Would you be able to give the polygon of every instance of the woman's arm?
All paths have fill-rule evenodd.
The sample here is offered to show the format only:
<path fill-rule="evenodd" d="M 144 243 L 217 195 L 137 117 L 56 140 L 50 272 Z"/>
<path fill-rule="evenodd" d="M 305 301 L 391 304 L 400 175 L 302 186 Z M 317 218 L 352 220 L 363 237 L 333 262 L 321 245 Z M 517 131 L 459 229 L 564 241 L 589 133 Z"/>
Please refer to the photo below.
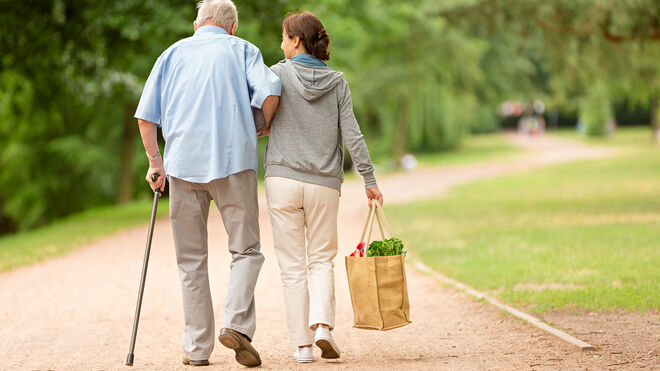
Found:
<path fill-rule="evenodd" d="M 363 176 L 365 183 L 366 193 L 370 207 L 372 199 L 377 199 L 382 206 L 383 200 L 382 195 L 378 188 L 373 168 L 367 146 L 353 111 L 352 101 L 349 88 L 347 83 L 343 81 L 339 91 L 339 122 L 342 138 L 349 152 L 359 174 Z"/>

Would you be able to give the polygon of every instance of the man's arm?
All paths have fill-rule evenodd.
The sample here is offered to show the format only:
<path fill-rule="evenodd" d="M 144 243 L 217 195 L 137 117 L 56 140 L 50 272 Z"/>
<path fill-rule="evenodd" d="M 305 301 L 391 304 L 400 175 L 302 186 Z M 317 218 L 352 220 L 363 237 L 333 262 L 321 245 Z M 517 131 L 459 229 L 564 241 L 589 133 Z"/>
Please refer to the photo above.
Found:
<path fill-rule="evenodd" d="M 263 59 L 259 49 L 250 44 L 246 50 L 246 75 L 251 97 L 251 106 L 256 109 L 261 110 L 264 117 L 264 126 L 258 134 L 259 138 L 268 134 L 271 122 L 279 104 L 279 97 L 281 94 L 281 81 L 277 75 L 263 63 Z M 255 124 L 259 127 L 261 123 L 257 121 Z"/>
<path fill-rule="evenodd" d="M 149 159 L 149 169 L 146 176 L 147 181 L 153 190 L 160 188 L 161 191 L 164 191 L 166 176 L 162 157 L 160 153 L 157 141 L 157 125 L 152 122 L 140 119 L 138 119 L 138 123 L 141 137 L 147 156 Z M 154 183 L 151 178 L 153 173 L 157 173 L 159 176 L 158 180 Z"/>
<path fill-rule="evenodd" d="M 165 174 L 162 156 L 160 155 L 157 140 L 157 126 L 160 125 L 161 115 L 161 83 L 164 67 L 165 69 L 165 59 L 163 53 L 156 61 L 145 84 L 135 115 L 137 119 L 143 144 L 148 156 L 150 159 L 150 164 L 146 179 L 153 190 L 158 189 L 164 190 L 165 180 Z M 157 173 L 159 176 L 158 182 L 152 183 L 151 179 L 152 173 Z"/>
<path fill-rule="evenodd" d="M 271 124 L 278 107 L 279 103 L 280 97 L 275 95 L 269 95 L 264 101 L 262 105 L 261 110 L 263 114 L 264 120 L 264 126 L 262 130 L 258 133 L 258 137 L 261 137 L 269 135 Z"/>

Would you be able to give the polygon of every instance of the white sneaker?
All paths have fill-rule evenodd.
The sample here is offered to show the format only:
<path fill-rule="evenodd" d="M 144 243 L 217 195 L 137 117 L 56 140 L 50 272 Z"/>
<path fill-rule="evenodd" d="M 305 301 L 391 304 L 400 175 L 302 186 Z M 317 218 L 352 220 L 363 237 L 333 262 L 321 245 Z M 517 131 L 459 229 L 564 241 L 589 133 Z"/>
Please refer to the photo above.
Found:
<path fill-rule="evenodd" d="M 322 352 L 321 357 L 327 359 L 333 359 L 340 358 L 341 353 L 333 338 L 333 337 L 329 330 L 322 327 L 317 327 L 315 335 L 315 344 L 320 348 Z"/>
<path fill-rule="evenodd" d="M 313 357 L 313 351 L 312 347 L 305 347 L 301 348 L 298 348 L 293 355 L 293 359 L 297 362 L 302 363 L 308 363 L 313 362 L 314 358 Z"/>

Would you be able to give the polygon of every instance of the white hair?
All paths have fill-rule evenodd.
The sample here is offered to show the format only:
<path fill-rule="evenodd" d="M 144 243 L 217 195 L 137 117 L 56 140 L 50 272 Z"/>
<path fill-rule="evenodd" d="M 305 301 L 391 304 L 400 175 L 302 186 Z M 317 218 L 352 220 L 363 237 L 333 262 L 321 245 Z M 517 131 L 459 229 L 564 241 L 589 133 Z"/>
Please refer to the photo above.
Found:
<path fill-rule="evenodd" d="M 232 0 L 202 0 L 197 3 L 198 12 L 196 20 L 198 26 L 201 26 L 205 21 L 210 20 L 228 31 L 230 30 L 234 22 L 237 22 L 238 15 L 236 7 Z"/>

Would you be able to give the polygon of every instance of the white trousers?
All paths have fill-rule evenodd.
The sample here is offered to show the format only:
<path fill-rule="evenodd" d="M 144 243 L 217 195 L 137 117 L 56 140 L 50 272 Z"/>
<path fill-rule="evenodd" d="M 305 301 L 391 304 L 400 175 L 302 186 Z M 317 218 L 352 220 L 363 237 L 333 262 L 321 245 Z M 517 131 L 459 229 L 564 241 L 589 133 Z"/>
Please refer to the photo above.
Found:
<path fill-rule="evenodd" d="M 313 326 L 320 323 L 334 328 L 335 315 L 334 262 L 338 249 L 337 228 L 337 218 L 340 193 L 337 189 L 280 177 L 269 177 L 264 181 L 273 233 L 274 247 L 279 264 L 284 294 L 289 339 L 292 346 L 310 345 L 314 342 Z"/>

